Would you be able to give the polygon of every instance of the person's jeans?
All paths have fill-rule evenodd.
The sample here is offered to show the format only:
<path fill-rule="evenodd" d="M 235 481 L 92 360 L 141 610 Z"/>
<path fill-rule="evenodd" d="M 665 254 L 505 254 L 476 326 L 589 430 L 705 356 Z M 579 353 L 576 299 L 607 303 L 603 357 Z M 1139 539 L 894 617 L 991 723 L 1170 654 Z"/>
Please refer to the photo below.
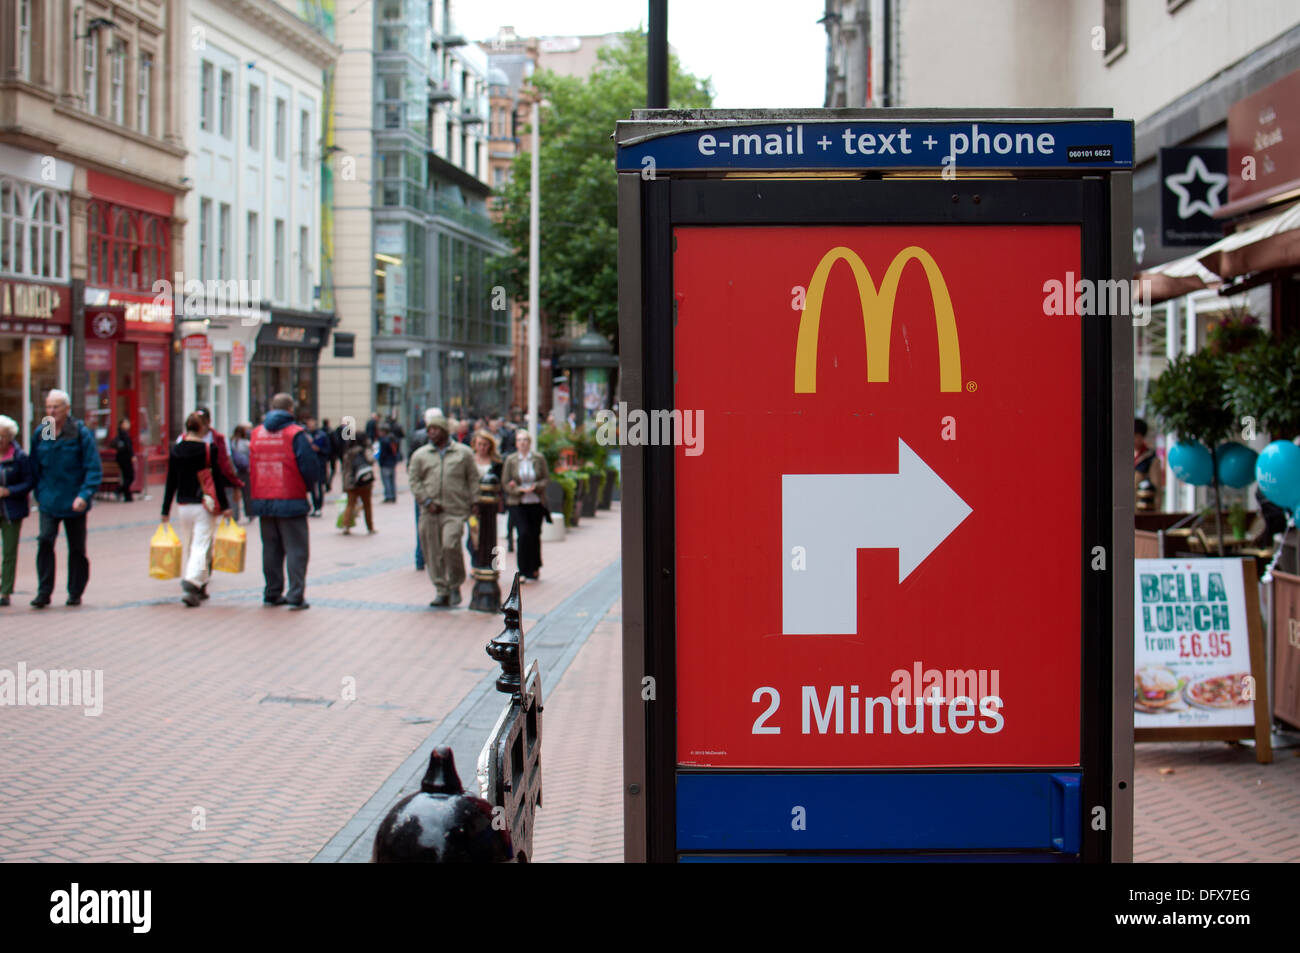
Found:
<path fill-rule="evenodd" d="M 60 522 L 64 525 L 68 549 L 68 593 L 70 598 L 79 599 L 85 590 L 89 576 L 89 564 L 86 554 L 86 513 L 65 517 L 54 517 L 42 511 L 40 515 L 37 558 L 38 598 L 49 600 L 54 588 L 56 567 L 55 546 Z"/>
<path fill-rule="evenodd" d="M 283 596 L 290 603 L 302 603 L 305 597 L 305 579 L 309 558 L 309 530 L 306 516 L 286 517 L 274 517 L 262 516 L 260 520 L 260 531 L 263 549 L 264 601 L 273 602 Z M 286 562 L 289 580 L 288 592 L 284 591 Z"/>
<path fill-rule="evenodd" d="M 425 563 L 421 541 L 419 525 L 421 517 L 421 510 L 418 501 L 414 501 L 416 536 L 416 543 L 414 556 L 416 570 L 425 570 Z"/>
<path fill-rule="evenodd" d="M 0 561 L 0 596 L 7 596 L 12 595 L 15 581 L 18 545 L 22 520 L 12 521 L 0 513 L 0 544 L 3 550 L 3 555 Z"/>
<path fill-rule="evenodd" d="M 381 465 L 380 469 L 385 501 L 395 501 L 396 495 L 395 475 L 396 465 Z"/>
<path fill-rule="evenodd" d="M 251 505 L 251 477 L 248 469 L 237 469 L 236 473 L 243 485 L 241 489 L 229 491 L 231 507 L 236 522 L 240 520 L 239 511 L 239 497 L 243 502 L 244 514 L 248 519 L 252 520 Z"/>

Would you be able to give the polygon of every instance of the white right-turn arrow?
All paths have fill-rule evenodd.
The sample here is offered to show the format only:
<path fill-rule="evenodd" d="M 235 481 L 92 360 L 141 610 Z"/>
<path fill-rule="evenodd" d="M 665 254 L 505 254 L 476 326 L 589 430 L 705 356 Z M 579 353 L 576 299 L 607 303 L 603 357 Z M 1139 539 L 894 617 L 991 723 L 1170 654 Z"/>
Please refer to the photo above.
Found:
<path fill-rule="evenodd" d="M 865 548 L 897 548 L 899 552 L 899 583 L 907 578 L 973 510 L 900 438 L 898 472 L 893 474 L 785 474 L 782 478 L 783 633 L 788 634 L 855 634 L 857 630 L 856 551 Z M 795 547 L 802 547 L 802 560 L 797 559 Z"/>

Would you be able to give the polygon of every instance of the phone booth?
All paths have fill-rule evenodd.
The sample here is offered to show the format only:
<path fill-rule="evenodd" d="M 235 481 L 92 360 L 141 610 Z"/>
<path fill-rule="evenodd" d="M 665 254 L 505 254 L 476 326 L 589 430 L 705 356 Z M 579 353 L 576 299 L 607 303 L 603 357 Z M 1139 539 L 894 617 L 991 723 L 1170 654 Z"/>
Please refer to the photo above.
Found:
<path fill-rule="evenodd" d="M 1131 333 L 1138 314 L 1130 281 L 1132 125 L 1103 110 L 906 110 L 724 111 L 638 111 L 618 128 L 624 669 L 625 855 L 629 861 L 913 861 L 1106 862 L 1132 859 L 1132 651 Z"/>

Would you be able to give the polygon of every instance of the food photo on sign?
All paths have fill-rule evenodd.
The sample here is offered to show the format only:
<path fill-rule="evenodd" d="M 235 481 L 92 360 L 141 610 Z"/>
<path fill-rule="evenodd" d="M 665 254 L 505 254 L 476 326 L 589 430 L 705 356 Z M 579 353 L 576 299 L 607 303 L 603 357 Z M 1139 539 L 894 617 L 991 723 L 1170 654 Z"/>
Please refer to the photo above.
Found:
<path fill-rule="evenodd" d="M 1134 728 L 1192 726 L 1251 726 L 1254 722 L 1254 681 L 1251 664 L 1246 597 L 1240 559 L 1199 559 L 1191 560 L 1137 560 L 1135 595 L 1135 637 Z"/>

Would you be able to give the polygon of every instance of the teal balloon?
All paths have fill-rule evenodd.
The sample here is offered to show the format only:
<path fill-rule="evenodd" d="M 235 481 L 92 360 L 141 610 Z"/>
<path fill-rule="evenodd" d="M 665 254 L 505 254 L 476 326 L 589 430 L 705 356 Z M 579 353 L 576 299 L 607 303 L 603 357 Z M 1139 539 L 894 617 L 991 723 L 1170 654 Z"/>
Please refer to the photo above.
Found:
<path fill-rule="evenodd" d="M 1211 453 L 1204 445 L 1198 442 L 1181 442 L 1174 445 L 1168 453 L 1168 461 L 1171 468 L 1180 480 L 1195 486 L 1209 486 L 1213 481 L 1214 468 Z"/>
<path fill-rule="evenodd" d="M 1229 442 L 1217 447 L 1218 472 L 1220 483 L 1233 488 L 1245 488 L 1255 481 L 1255 466 L 1258 454 L 1241 443 Z"/>
<path fill-rule="evenodd" d="M 1269 444 L 1259 455 L 1256 464 L 1256 474 L 1261 490 L 1265 497 L 1278 506 L 1294 511 L 1300 508 L 1300 448 L 1290 441 L 1280 440 Z"/>

